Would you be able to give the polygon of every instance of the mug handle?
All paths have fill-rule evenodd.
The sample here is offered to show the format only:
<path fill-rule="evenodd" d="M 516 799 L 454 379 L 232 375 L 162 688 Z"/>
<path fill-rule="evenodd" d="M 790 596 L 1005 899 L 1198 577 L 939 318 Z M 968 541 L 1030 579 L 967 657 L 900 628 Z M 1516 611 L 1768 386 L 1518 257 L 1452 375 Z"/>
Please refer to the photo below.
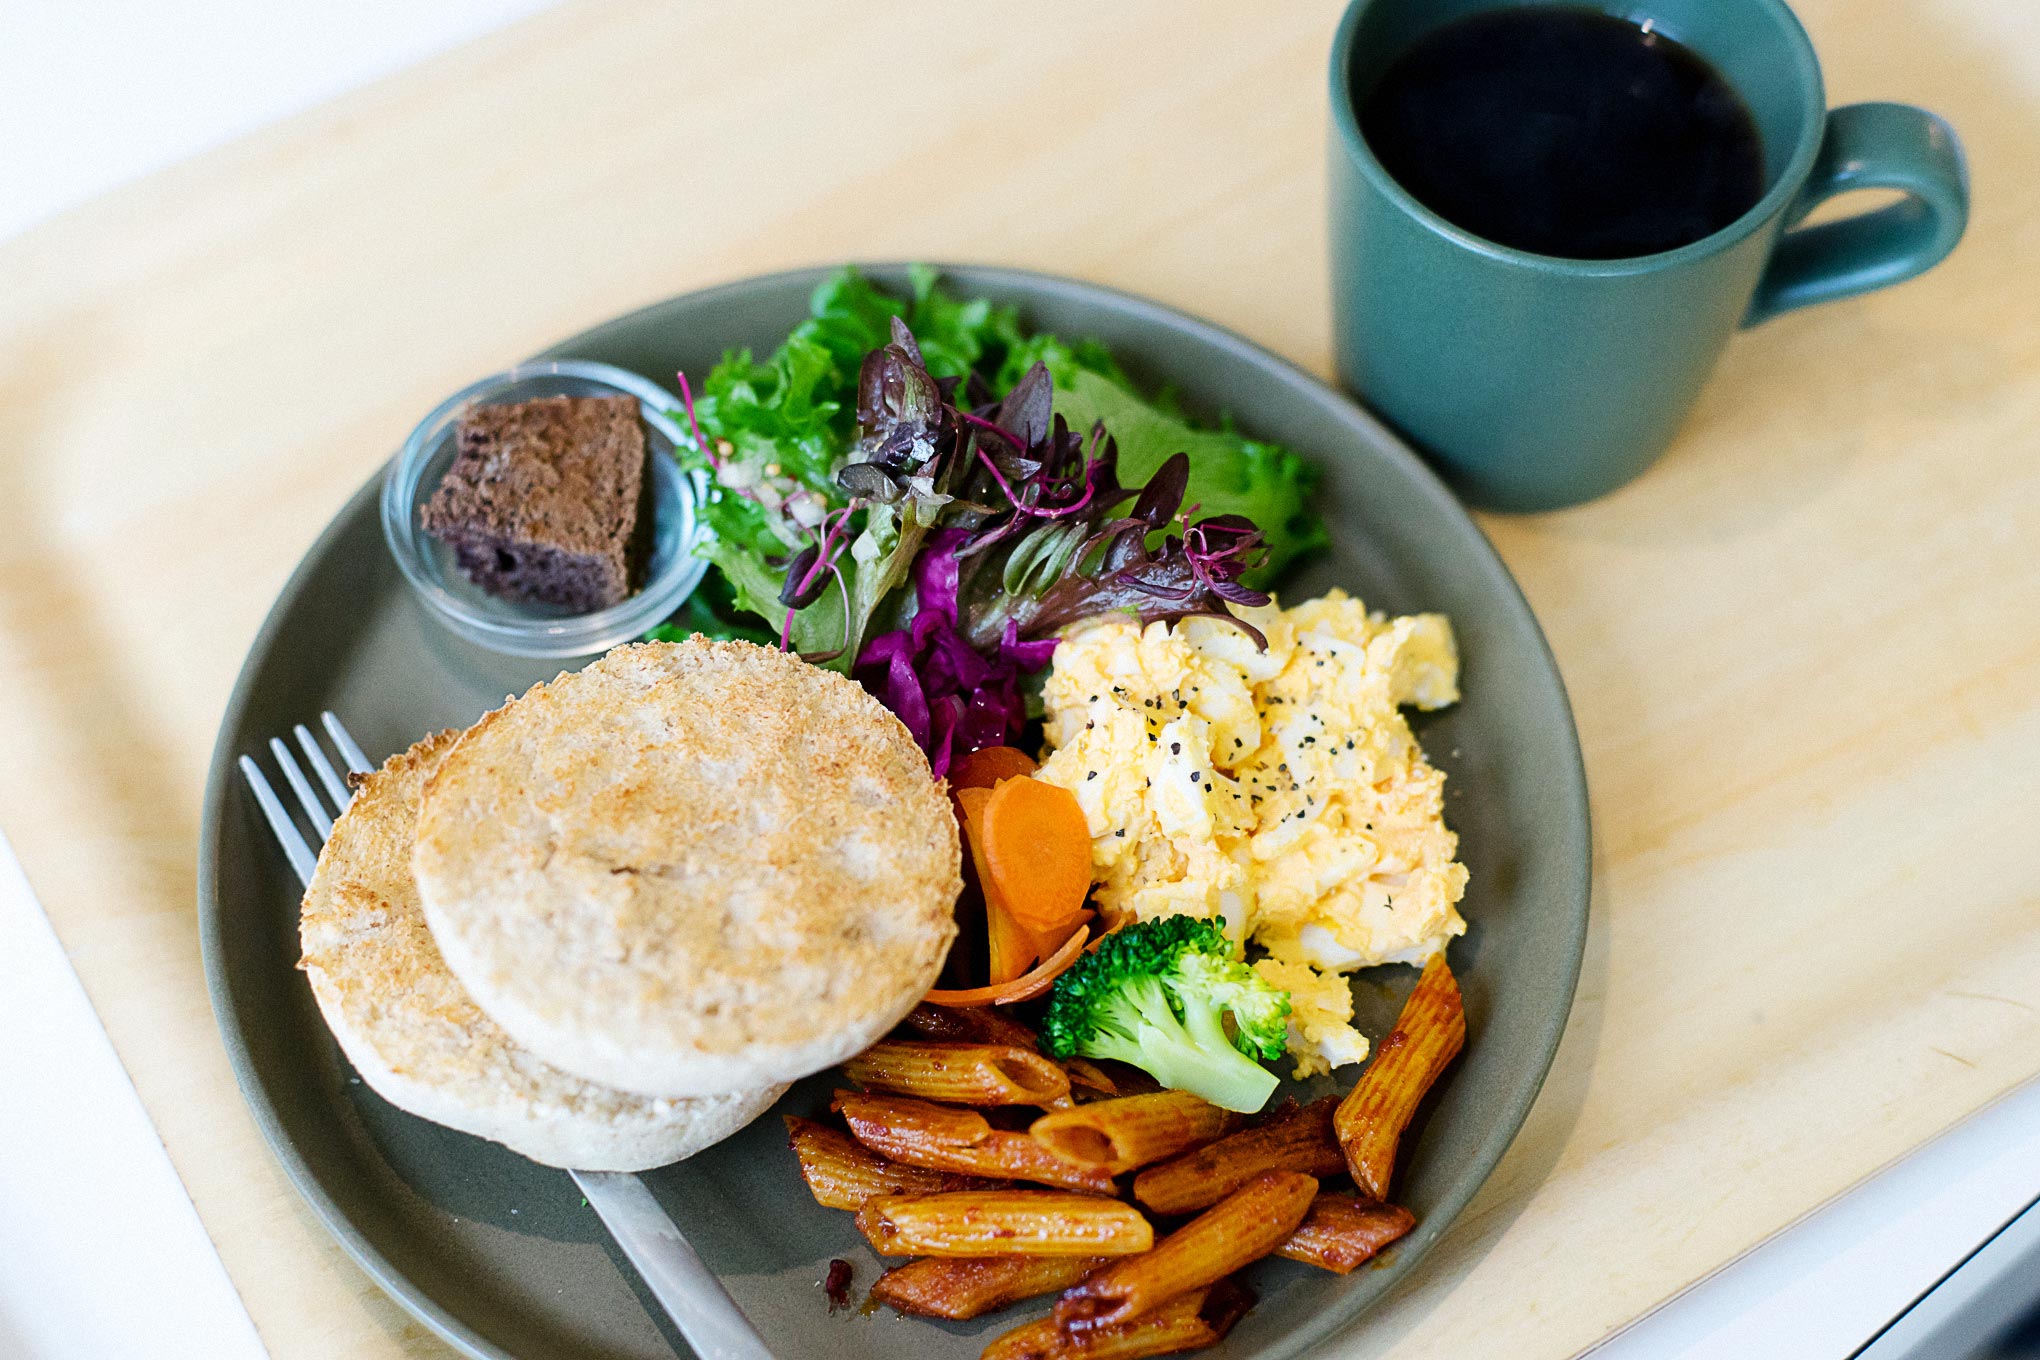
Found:
<path fill-rule="evenodd" d="M 1910 279 L 1933 266 L 1952 250 L 1964 232 L 1968 211 L 1968 178 L 1961 146 L 1951 127 L 1940 117 L 1911 105 L 1875 102 L 1842 106 L 1828 113 L 1822 144 L 1806 182 L 1785 217 L 1785 231 L 1776 244 L 1742 325 L 1750 326 L 1801 306 L 1849 297 Z M 1819 204 L 1838 193 L 1871 188 L 1897 189 L 1907 197 L 1881 209 L 1803 229 L 1793 229 Z"/>

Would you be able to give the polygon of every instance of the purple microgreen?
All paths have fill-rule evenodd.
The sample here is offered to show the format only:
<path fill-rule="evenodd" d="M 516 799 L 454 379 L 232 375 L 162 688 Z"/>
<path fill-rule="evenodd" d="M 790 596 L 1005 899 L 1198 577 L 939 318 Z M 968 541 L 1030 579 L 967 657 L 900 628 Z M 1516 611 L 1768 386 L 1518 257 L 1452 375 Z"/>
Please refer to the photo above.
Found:
<path fill-rule="evenodd" d="M 823 564 L 822 543 L 819 539 L 795 555 L 788 564 L 779 597 L 779 602 L 787 607 L 789 615 L 813 602 L 820 594 L 825 581 L 818 585 L 816 580 Z"/>
<path fill-rule="evenodd" d="M 1031 448 L 1044 442 L 1050 436 L 1053 411 L 1053 384 L 1045 365 L 1037 360 L 998 404 L 997 425 L 1013 431 L 1021 448 Z"/>
<path fill-rule="evenodd" d="M 975 451 L 979 460 L 990 474 L 998 487 L 1017 512 L 1027 513 L 1027 509 L 1022 503 L 1018 492 L 1014 489 L 989 452 L 981 442 L 974 442 Z"/>
<path fill-rule="evenodd" d="M 904 318 L 896 314 L 891 318 L 890 327 L 893 344 L 903 350 L 915 366 L 925 369 L 925 363 L 919 346 Z"/>
<path fill-rule="evenodd" d="M 1227 607 L 1264 605 L 1269 597 L 1238 584 L 1238 577 L 1262 560 L 1260 531 L 1243 517 L 1221 516 L 1191 523 L 1196 507 L 1184 512 L 1183 536 L 1164 532 L 1175 525 L 1187 483 L 1188 458 L 1180 453 L 1165 461 L 1139 492 L 1127 517 L 1105 521 L 1064 556 L 1064 545 L 1039 528 L 1006 551 L 998 578 L 1004 592 L 969 611 L 968 635 L 981 649 L 993 646 L 1006 628 L 1017 627 L 1017 636 L 1036 639 L 1089 616 L 1128 611 L 1146 622 L 1204 616 L 1233 620 L 1265 647 L 1265 638 Z M 1109 480 L 1115 502 L 1128 494 L 1117 489 L 1114 454 L 1108 438 L 1094 478 Z M 1042 570 L 1051 561 L 1062 569 L 1053 572 Z"/>
<path fill-rule="evenodd" d="M 1024 450 L 1029 446 L 1016 435 L 991 419 L 971 411 L 959 408 L 956 413 L 960 419 L 978 429 L 996 436 L 1017 450 Z"/>
<path fill-rule="evenodd" d="M 847 492 L 874 501 L 893 503 L 902 498 L 906 489 L 900 479 L 882 465 L 870 462 L 857 462 L 846 465 L 837 473 L 836 480 L 838 486 Z"/>
<path fill-rule="evenodd" d="M 1160 530 L 1172 523 L 1187 487 L 1189 468 L 1187 454 L 1177 453 L 1164 462 L 1141 491 L 1131 512 L 1131 518 L 1141 521 L 1151 530 Z"/>
<path fill-rule="evenodd" d="M 843 575 L 834 562 L 829 562 L 828 571 L 839 592 L 844 610 L 844 638 L 836 648 L 824 651 L 801 653 L 801 659 L 819 665 L 833 660 L 845 654 L 850 642 L 850 594 L 848 585 Z M 792 610 L 787 616 L 791 618 Z"/>
<path fill-rule="evenodd" d="M 688 419 L 696 448 L 713 467 L 720 471 L 721 461 L 703 437 L 696 414 L 695 405 L 685 370 L 677 370 L 676 374 L 681 390 L 683 407 Z"/>

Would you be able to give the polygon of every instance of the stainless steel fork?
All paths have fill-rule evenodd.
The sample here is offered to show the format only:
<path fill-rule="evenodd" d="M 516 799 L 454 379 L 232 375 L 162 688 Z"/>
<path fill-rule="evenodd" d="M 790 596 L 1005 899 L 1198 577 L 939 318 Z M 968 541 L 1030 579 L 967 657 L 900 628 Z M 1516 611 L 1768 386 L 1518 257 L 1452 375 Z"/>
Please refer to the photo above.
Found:
<path fill-rule="evenodd" d="M 569 1174 L 686 1341 L 703 1360 L 770 1360 L 770 1350 L 729 1294 L 706 1267 L 639 1176 L 627 1173 L 572 1170 Z M 284 739 L 271 738 L 268 748 L 318 844 L 322 845 L 354 794 L 308 726 L 298 724 L 292 734 L 312 774 L 308 777 Z M 255 759 L 243 754 L 238 764 L 269 826 L 300 881 L 308 887 L 318 859 L 312 845 Z M 336 716 L 330 711 L 321 714 L 321 723 L 340 764 L 353 774 L 366 774 L 374 768 Z"/>

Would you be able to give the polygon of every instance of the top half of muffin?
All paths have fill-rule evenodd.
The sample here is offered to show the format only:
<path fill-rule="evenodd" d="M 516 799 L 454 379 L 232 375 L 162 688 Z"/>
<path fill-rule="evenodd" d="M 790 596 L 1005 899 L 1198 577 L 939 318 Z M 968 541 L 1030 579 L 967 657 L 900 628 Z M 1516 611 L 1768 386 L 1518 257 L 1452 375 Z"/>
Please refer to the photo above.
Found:
<path fill-rule="evenodd" d="M 655 1096 L 708 1095 L 793 1079 L 857 1052 L 888 1030 L 932 984 L 954 935 L 960 847 L 948 802 L 904 725 L 852 681 L 766 647 L 700 639 L 628 646 L 505 705 L 465 735 L 427 785 L 413 865 L 431 928 L 452 969 L 495 1020 L 539 1056 L 589 1079 Z"/>

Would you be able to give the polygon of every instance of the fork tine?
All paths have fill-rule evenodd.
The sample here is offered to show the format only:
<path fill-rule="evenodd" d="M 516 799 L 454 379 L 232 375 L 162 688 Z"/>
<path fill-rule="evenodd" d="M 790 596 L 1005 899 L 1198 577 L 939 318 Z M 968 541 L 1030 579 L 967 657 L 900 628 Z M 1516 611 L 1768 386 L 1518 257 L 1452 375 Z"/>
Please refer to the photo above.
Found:
<path fill-rule="evenodd" d="M 288 747 L 279 738 L 272 738 L 269 744 L 271 752 L 297 797 L 302 808 L 318 832 L 321 842 L 331 834 L 332 821 Z"/>
<path fill-rule="evenodd" d="M 250 756 L 242 755 L 237 763 L 257 801 L 272 832 L 282 847 L 293 869 L 304 885 L 309 886 L 316 862 L 315 856 L 285 809 L 270 783 Z"/>
<path fill-rule="evenodd" d="M 312 733 L 304 724 L 297 724 L 293 730 L 297 741 L 329 799 L 336 813 L 344 813 L 351 800 L 351 792 L 339 777 Z"/>
<path fill-rule="evenodd" d="M 365 755 L 334 713 L 326 711 L 322 713 L 322 724 L 352 773 L 369 774 L 374 768 Z"/>

